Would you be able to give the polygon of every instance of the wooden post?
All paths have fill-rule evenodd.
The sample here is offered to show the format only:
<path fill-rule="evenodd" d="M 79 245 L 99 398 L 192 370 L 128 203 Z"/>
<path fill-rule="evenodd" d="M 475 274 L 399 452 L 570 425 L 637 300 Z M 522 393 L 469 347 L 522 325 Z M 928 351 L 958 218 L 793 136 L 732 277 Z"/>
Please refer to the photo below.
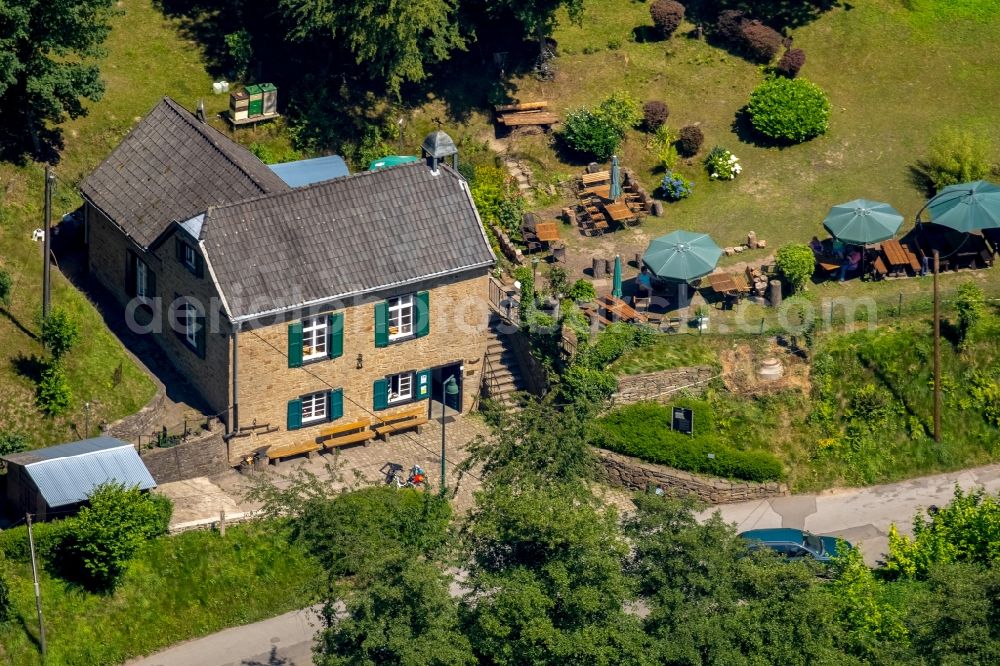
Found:
<path fill-rule="evenodd" d="M 939 252 L 936 248 L 933 252 L 933 287 L 934 295 L 933 306 L 934 328 L 934 393 L 933 400 L 934 438 L 937 443 L 941 443 L 941 369 L 940 346 L 940 303 L 938 279 L 939 269 Z"/>
<path fill-rule="evenodd" d="M 220 536 L 225 536 L 226 530 L 225 513 L 224 509 L 220 511 L 220 515 L 219 528 Z"/>
<path fill-rule="evenodd" d="M 34 545 L 31 514 L 26 512 L 26 517 L 33 578 L 37 612 L 39 624 L 39 641 L 43 662 L 46 655 L 46 641 L 45 628 L 43 619 L 41 598 L 37 563 Z"/>
<path fill-rule="evenodd" d="M 781 281 L 779 280 L 771 280 L 768 297 L 771 307 L 777 307 L 781 305 L 782 300 Z"/>
<path fill-rule="evenodd" d="M 51 219 L 52 186 L 54 179 L 50 166 L 45 166 L 44 199 L 44 214 L 43 263 L 42 319 L 48 318 L 51 306 L 51 290 L 50 265 L 51 243 L 50 237 L 52 232 Z"/>

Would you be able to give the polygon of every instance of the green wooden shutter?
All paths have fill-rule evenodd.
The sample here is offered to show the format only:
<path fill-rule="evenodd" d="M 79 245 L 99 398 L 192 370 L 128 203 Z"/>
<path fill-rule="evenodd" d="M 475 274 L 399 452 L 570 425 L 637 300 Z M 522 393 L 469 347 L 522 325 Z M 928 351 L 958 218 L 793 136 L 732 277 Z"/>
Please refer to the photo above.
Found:
<path fill-rule="evenodd" d="M 387 380 L 383 378 L 374 381 L 373 386 L 373 410 L 382 410 L 388 408 L 388 384 Z"/>
<path fill-rule="evenodd" d="M 336 389 L 328 392 L 328 420 L 332 421 L 341 418 L 343 415 L 343 389 Z"/>
<path fill-rule="evenodd" d="M 430 326 L 429 293 L 427 290 L 416 294 L 416 310 L 415 314 L 416 318 L 416 337 L 423 337 L 429 334 Z"/>
<path fill-rule="evenodd" d="M 146 292 L 147 297 L 152 298 L 156 296 L 156 276 L 154 272 L 147 266 L 146 273 L 146 278 L 147 282 L 146 287 Z"/>
<path fill-rule="evenodd" d="M 327 329 L 328 340 L 327 349 L 329 358 L 337 358 L 343 355 L 344 313 L 336 313 L 328 316 Z"/>
<path fill-rule="evenodd" d="M 175 237 L 175 251 L 176 259 L 183 264 L 184 259 L 183 248 L 183 242 L 177 237 Z"/>
<path fill-rule="evenodd" d="M 296 430 L 301 428 L 302 414 L 302 403 L 300 399 L 293 399 L 287 403 L 287 430 Z"/>
<path fill-rule="evenodd" d="M 132 251 L 126 250 L 125 285 L 125 293 L 130 297 L 136 296 L 136 263 L 137 257 Z"/>
<path fill-rule="evenodd" d="M 206 316 L 196 314 L 196 324 L 197 328 L 196 333 L 196 351 L 199 357 L 204 359 L 206 355 L 206 336 L 207 328 L 206 324 L 207 320 Z"/>
<path fill-rule="evenodd" d="M 431 371 L 428 369 L 415 372 L 416 387 L 415 394 L 416 399 L 425 399 L 430 397 L 431 375 Z"/>
<path fill-rule="evenodd" d="M 388 346 L 388 301 L 383 301 L 375 304 L 375 347 L 384 347 Z"/>
<path fill-rule="evenodd" d="M 195 254 L 195 266 L 194 273 L 197 278 L 203 278 L 204 272 L 204 261 L 201 255 L 196 251 Z"/>
<path fill-rule="evenodd" d="M 296 322 L 288 325 L 288 368 L 295 368 L 301 367 L 303 363 L 303 329 L 302 322 Z"/>

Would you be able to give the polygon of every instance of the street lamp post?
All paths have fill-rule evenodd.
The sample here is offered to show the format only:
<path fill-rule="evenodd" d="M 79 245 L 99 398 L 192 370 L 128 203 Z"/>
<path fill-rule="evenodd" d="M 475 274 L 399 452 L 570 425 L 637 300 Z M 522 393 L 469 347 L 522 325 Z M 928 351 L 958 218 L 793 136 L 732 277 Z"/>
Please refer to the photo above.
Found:
<path fill-rule="evenodd" d="M 459 389 L 454 375 L 450 375 L 442 384 L 442 388 L 441 429 L 442 433 L 441 446 L 441 485 L 440 492 L 443 497 L 446 493 L 446 436 L 445 413 L 447 396 L 455 396 L 459 394 Z"/>

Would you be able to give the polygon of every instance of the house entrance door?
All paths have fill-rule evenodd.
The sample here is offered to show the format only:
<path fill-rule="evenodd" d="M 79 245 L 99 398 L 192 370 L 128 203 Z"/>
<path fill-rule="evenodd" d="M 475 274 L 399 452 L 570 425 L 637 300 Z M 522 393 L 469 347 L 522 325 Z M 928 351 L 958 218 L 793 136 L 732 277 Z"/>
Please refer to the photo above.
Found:
<path fill-rule="evenodd" d="M 456 396 L 444 394 L 447 415 L 451 416 L 462 412 L 462 366 L 460 361 L 432 369 L 431 384 L 431 393 L 432 417 L 439 417 L 441 404 L 445 381 L 450 377 L 454 377 L 459 390 Z"/>

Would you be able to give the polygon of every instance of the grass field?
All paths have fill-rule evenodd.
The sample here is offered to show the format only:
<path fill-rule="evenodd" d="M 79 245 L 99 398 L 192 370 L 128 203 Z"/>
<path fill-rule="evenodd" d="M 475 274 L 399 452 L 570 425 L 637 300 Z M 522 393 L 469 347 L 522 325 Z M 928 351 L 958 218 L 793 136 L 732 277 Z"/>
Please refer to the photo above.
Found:
<path fill-rule="evenodd" d="M 199 531 L 155 539 L 134 560 L 122 586 L 111 595 L 92 594 L 43 571 L 42 590 L 48 649 L 46 664 L 64 666 L 97 666 L 120 664 L 131 657 L 149 654 L 176 642 L 208 634 L 230 626 L 246 624 L 307 605 L 313 600 L 319 568 L 288 540 L 287 535 L 273 523 L 257 523 L 230 527 L 224 538 L 215 532 Z M 22 666 L 42 664 L 37 645 L 37 623 L 30 563 L 0 560 L 0 569 L 11 589 L 15 620 L 0 626 L 0 662 Z"/>
<path fill-rule="evenodd" d="M 513 96 L 522 101 L 546 99 L 559 112 L 595 104 L 610 91 L 623 88 L 641 100 L 660 99 L 668 103 L 672 128 L 699 122 L 706 136 L 703 153 L 680 170 L 696 181 L 693 197 L 667 206 L 664 218 L 647 218 L 641 229 L 614 233 L 615 246 L 644 246 L 647 239 L 676 228 L 708 231 L 722 246 L 739 243 L 751 229 L 774 246 L 822 233 L 822 220 L 831 205 L 863 196 L 892 203 L 911 220 L 924 201 L 924 194 L 912 181 L 910 167 L 925 154 L 930 137 L 943 127 L 957 126 L 985 133 L 1000 147 L 1000 127 L 995 122 L 995 101 L 1000 95 L 1000 12 L 996 0 L 949 2 L 945 0 L 860 0 L 831 10 L 804 27 L 793 30 L 794 45 L 808 54 L 801 75 L 827 90 L 834 108 L 828 134 L 800 145 L 783 148 L 763 147 L 742 141 L 733 127 L 736 116 L 763 75 L 757 66 L 707 43 L 686 37 L 687 23 L 668 42 L 633 42 L 634 29 L 652 25 L 647 3 L 588 0 L 582 27 L 562 20 L 554 35 L 561 55 L 556 61 L 557 75 L 554 82 L 542 83 L 529 76 L 515 81 Z M 566 179 L 582 167 L 562 160 L 549 135 L 510 139 L 510 152 L 534 167 L 541 182 Z M 745 170 L 734 182 L 712 182 L 701 166 L 701 158 L 716 143 L 740 156 Z M 660 182 L 644 134 L 633 132 L 620 152 L 624 164 L 635 169 L 650 189 Z M 484 139 L 494 135 L 488 117 L 479 115 L 462 130 Z M 609 241 L 582 239 L 569 232 L 571 247 L 590 248 Z"/>

